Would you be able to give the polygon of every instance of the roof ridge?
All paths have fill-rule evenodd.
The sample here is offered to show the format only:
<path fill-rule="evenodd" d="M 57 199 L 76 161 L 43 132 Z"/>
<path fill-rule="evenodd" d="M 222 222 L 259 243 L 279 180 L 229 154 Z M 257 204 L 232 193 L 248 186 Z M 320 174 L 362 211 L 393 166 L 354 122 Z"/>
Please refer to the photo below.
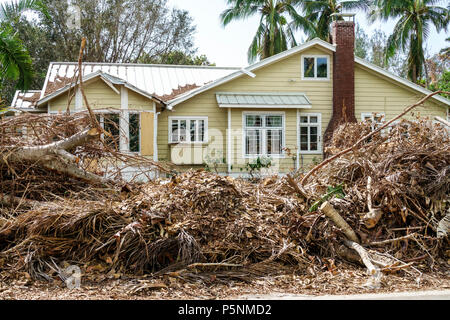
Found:
<path fill-rule="evenodd" d="M 87 65 L 92 66 L 92 65 L 107 66 L 124 66 L 147 67 L 165 67 L 176 68 L 209 69 L 213 69 L 234 70 L 238 70 L 243 67 L 225 67 L 213 66 L 185 65 L 163 64 L 151 64 L 129 63 L 119 63 L 97 62 L 83 62 L 83 65 Z M 61 62 L 55 61 L 50 63 L 54 65 L 78 65 L 78 62 Z"/>

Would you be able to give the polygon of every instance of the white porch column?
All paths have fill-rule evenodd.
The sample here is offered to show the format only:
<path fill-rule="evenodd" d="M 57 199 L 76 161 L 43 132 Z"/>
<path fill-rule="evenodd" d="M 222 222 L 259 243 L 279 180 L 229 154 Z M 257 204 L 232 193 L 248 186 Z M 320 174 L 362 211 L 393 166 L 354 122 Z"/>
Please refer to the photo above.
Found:
<path fill-rule="evenodd" d="M 129 152 L 129 115 L 128 108 L 129 110 L 128 101 L 128 90 L 125 86 L 121 86 L 121 101 L 120 124 L 120 151 L 123 152 Z"/>
<path fill-rule="evenodd" d="M 232 168 L 232 148 L 231 144 L 232 140 L 232 125 L 231 108 L 228 108 L 228 120 L 227 139 L 227 159 L 228 173 L 231 174 Z"/>
<path fill-rule="evenodd" d="M 157 141 L 158 127 L 158 115 L 156 102 L 153 102 L 154 118 L 154 127 L 153 143 L 154 145 L 153 152 L 154 154 L 153 159 L 156 163 L 158 160 L 158 145 Z"/>
<path fill-rule="evenodd" d="M 83 106 L 83 99 L 81 90 L 78 86 L 76 89 L 75 98 L 75 112 L 78 112 L 82 110 Z"/>
<path fill-rule="evenodd" d="M 299 113 L 299 109 L 297 109 L 296 116 L 296 129 L 297 141 L 297 145 L 296 156 L 297 154 L 296 161 L 296 170 L 299 170 L 300 168 L 300 146 L 301 142 L 300 137 L 300 126 Z"/>

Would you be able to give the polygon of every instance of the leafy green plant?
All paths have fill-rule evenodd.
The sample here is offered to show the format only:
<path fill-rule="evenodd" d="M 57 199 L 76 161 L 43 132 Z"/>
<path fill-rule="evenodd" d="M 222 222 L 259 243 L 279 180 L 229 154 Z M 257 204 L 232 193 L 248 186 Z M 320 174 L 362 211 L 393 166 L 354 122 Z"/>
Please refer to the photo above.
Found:
<path fill-rule="evenodd" d="M 255 173 L 260 173 L 263 168 L 270 168 L 272 165 L 272 159 L 269 157 L 258 157 L 254 162 L 250 162 L 246 164 L 245 168 L 248 172 L 252 178 L 255 178 Z"/>
<path fill-rule="evenodd" d="M 313 212 L 318 210 L 318 209 L 322 204 L 330 199 L 334 196 L 340 199 L 345 197 L 345 194 L 343 188 L 343 184 L 341 184 L 335 187 L 329 186 L 327 189 L 327 193 L 320 199 L 313 204 L 309 210 L 309 212 Z"/>

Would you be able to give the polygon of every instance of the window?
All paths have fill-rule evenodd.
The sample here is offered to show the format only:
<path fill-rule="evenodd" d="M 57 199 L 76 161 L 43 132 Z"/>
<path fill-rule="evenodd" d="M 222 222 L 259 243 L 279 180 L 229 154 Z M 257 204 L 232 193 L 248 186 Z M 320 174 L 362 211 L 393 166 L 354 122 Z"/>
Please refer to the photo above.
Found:
<path fill-rule="evenodd" d="M 140 123 L 140 114 L 138 113 L 130 113 L 129 118 L 129 148 L 130 152 L 133 152 L 137 153 L 141 151 L 140 148 L 140 130 L 141 132 Z"/>
<path fill-rule="evenodd" d="M 299 113 L 299 135 L 300 153 L 321 153 L 321 114 L 305 113 Z"/>
<path fill-rule="evenodd" d="M 312 80 L 316 79 L 329 80 L 329 58 L 326 56 L 303 56 L 302 59 L 303 70 L 302 79 Z"/>
<path fill-rule="evenodd" d="M 372 129 L 373 131 L 384 124 L 385 120 L 385 114 L 383 113 L 362 113 L 361 116 L 362 121 L 369 121 L 367 122 L 371 123 Z"/>
<path fill-rule="evenodd" d="M 105 142 L 112 148 L 117 151 L 121 149 L 120 146 L 120 134 L 127 135 L 125 141 L 128 141 L 128 145 L 126 149 L 130 151 L 130 152 L 139 153 L 141 148 L 140 141 L 140 134 L 141 130 L 140 123 L 140 113 L 129 113 L 129 133 L 121 132 L 120 127 L 120 113 L 104 113 L 102 114 L 97 114 L 97 119 L 105 131 L 109 132 L 111 136 L 105 134 L 104 138 Z"/>
<path fill-rule="evenodd" d="M 203 143 L 207 142 L 207 117 L 191 118 L 169 117 L 169 143 Z"/>
<path fill-rule="evenodd" d="M 262 155 L 271 156 L 279 156 L 283 154 L 284 138 L 284 114 L 244 114 L 244 133 L 245 155 L 248 156 L 258 156 Z"/>
<path fill-rule="evenodd" d="M 113 149 L 120 150 L 120 117 L 118 113 L 113 113 L 111 114 L 105 114 L 100 116 L 100 121 L 103 125 L 104 130 L 111 135 L 105 135 L 104 139 L 107 145 Z"/>

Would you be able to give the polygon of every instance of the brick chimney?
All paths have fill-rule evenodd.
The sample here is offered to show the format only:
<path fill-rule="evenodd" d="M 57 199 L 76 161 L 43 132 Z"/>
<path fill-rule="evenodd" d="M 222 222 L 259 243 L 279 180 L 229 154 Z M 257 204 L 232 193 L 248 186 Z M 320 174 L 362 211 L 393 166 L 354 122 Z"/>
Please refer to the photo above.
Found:
<path fill-rule="evenodd" d="M 336 21 L 332 23 L 332 43 L 337 46 L 333 61 L 333 111 L 332 118 L 325 133 L 324 139 L 325 147 L 331 138 L 334 131 L 340 124 L 347 122 L 356 122 L 355 113 L 355 90 L 354 69 L 355 61 L 354 57 L 355 41 L 355 23 L 352 21 Z"/>

